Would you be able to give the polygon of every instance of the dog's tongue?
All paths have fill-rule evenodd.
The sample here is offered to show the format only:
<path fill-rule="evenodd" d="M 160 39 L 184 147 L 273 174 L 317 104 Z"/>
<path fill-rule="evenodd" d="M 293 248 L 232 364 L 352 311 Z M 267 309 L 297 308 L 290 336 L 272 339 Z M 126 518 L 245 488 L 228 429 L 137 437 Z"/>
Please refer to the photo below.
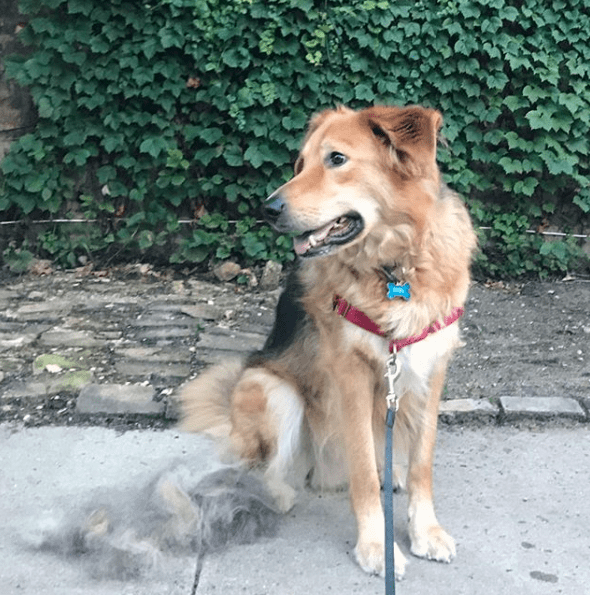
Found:
<path fill-rule="evenodd" d="M 302 255 L 309 251 L 313 247 L 323 242 L 328 235 L 336 223 L 333 221 L 309 234 L 304 234 L 293 239 L 293 244 L 296 254 Z"/>

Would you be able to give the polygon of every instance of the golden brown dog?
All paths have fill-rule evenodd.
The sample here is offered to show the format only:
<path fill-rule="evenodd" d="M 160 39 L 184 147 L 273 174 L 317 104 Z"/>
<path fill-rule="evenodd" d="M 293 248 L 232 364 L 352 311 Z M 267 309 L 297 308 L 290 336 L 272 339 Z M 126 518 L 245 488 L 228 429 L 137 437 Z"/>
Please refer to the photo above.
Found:
<path fill-rule="evenodd" d="M 460 344 L 458 326 L 453 315 L 465 302 L 470 281 L 469 266 L 476 242 L 469 216 L 461 200 L 443 184 L 436 162 L 437 135 L 443 119 L 437 111 L 416 106 L 402 108 L 380 106 L 358 111 L 342 108 L 324 111 L 312 119 L 291 179 L 266 200 L 265 214 L 277 230 L 298 234 L 293 243 L 300 261 L 280 299 L 274 327 L 263 349 L 241 362 L 214 367 L 186 386 L 182 394 L 185 430 L 204 431 L 224 439 L 232 452 L 252 465 L 262 464 L 267 485 L 283 511 L 294 504 L 295 490 L 307 477 L 318 488 L 348 485 L 359 534 L 354 556 L 365 572 L 384 573 L 384 519 L 380 493 L 386 409 L 385 369 L 391 341 L 421 338 L 418 342 L 395 344 L 401 373 L 395 383 L 400 405 L 395 424 L 396 482 L 408 490 L 410 549 L 415 555 L 448 562 L 456 555 L 454 541 L 437 522 L 432 502 L 432 467 L 439 401 L 451 352 Z M 410 299 L 388 296 L 387 281 L 393 276 L 410 287 Z M 379 334 L 346 318 L 351 307 L 379 327 Z M 396 548 L 396 576 L 403 576 L 406 560 Z"/>

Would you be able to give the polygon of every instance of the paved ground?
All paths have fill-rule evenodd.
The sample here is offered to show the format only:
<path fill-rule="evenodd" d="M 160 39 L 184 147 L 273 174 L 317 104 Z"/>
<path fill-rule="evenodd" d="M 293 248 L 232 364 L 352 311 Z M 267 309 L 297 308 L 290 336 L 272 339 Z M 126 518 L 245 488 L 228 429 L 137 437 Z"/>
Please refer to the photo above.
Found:
<path fill-rule="evenodd" d="M 130 510 L 156 473 L 185 464 L 196 478 L 220 467 L 207 441 L 175 432 L 174 389 L 208 363 L 232 354 L 242 354 L 262 344 L 272 322 L 278 290 L 253 291 L 226 284 L 169 275 L 142 265 L 107 271 L 86 270 L 8 279 L 0 288 L 0 593 L 5 594 L 191 594 L 195 559 L 178 551 L 128 580 L 103 578 L 87 557 L 73 558 L 37 549 L 41 536 L 63 512 L 65 520 L 81 505 L 105 494 L 118 498 L 123 510 Z M 462 325 L 467 345 L 454 361 L 441 409 L 442 425 L 436 469 L 439 518 L 458 542 L 458 560 L 447 566 L 412 558 L 405 580 L 398 587 L 398 594 L 590 594 L 588 519 L 590 515 L 590 465 L 588 450 L 589 392 L 590 284 L 583 281 L 506 287 L 475 284 Z M 304 493 L 291 513 L 281 520 L 278 536 L 207 556 L 197 594 L 282 595 L 344 593 L 383 593 L 382 581 L 364 575 L 353 563 L 354 527 L 346 495 Z M 404 495 L 396 496 L 398 538 L 403 550 L 408 551 L 403 509 Z"/>
<path fill-rule="evenodd" d="M 279 289 L 250 290 L 236 284 L 218 283 L 155 271 L 145 264 L 100 271 L 84 270 L 12 278 L 0 286 L 0 421 L 22 421 L 28 426 L 56 424 L 146 425 L 171 426 L 176 416 L 173 394 L 177 386 L 208 363 L 234 355 L 242 355 L 262 344 L 272 324 Z M 506 287 L 501 284 L 474 284 L 461 325 L 466 345 L 452 361 L 442 408 L 443 420 L 462 423 L 473 418 L 484 423 L 545 419 L 589 421 L 590 389 L 590 282 L 581 280 L 558 283 L 535 283 Z"/>
<path fill-rule="evenodd" d="M 590 592 L 590 540 L 588 536 L 590 468 L 587 428 L 556 428 L 535 432 L 493 427 L 465 429 L 454 425 L 441 430 L 436 467 L 436 484 L 439 518 L 457 541 L 458 557 L 450 566 L 411 558 L 406 577 L 397 587 L 398 595 L 515 595 L 579 595 Z M 62 511 L 72 511 L 79 503 L 94 499 L 99 491 L 124 493 L 145 485 L 155 472 L 183 462 L 198 474 L 209 472 L 217 466 L 209 444 L 201 437 L 180 435 L 173 431 L 136 430 L 123 433 L 104 428 L 56 427 L 16 429 L 0 425 L 0 582 L 2 595 L 106 595 L 191 594 L 195 558 L 182 555 L 166 556 L 139 577 L 122 580 L 101 580 L 88 573 L 88 560 L 35 551 L 42 525 Z M 345 494 L 320 495 L 306 492 L 280 524 L 277 536 L 206 557 L 197 594 L 291 595 L 366 594 L 384 594 L 383 581 L 363 574 L 350 557 L 355 537 L 352 517 Z M 396 529 L 400 546 L 408 554 L 403 494 L 396 497 Z"/>

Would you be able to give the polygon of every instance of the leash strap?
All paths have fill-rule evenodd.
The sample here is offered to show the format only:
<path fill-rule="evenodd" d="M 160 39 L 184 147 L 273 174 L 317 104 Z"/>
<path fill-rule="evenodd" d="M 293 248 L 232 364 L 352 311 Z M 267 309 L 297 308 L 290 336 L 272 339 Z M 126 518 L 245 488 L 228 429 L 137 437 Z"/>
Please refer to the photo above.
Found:
<path fill-rule="evenodd" d="M 394 385 L 401 372 L 401 368 L 397 361 L 397 351 L 395 347 L 387 360 L 385 376 L 388 382 L 386 426 L 386 442 L 384 480 L 384 509 L 385 531 L 385 589 L 386 595 L 395 595 L 395 571 L 394 548 L 394 514 L 393 491 L 393 432 L 395 417 L 399 404 Z"/>
<path fill-rule="evenodd" d="M 393 429 L 395 418 L 395 410 L 389 406 L 387 411 L 386 422 L 386 444 L 385 461 L 384 484 L 384 505 L 385 527 L 385 591 L 386 595 L 395 595 L 395 571 L 394 548 L 394 515 L 393 492 L 393 479 L 392 475 L 393 461 Z"/>

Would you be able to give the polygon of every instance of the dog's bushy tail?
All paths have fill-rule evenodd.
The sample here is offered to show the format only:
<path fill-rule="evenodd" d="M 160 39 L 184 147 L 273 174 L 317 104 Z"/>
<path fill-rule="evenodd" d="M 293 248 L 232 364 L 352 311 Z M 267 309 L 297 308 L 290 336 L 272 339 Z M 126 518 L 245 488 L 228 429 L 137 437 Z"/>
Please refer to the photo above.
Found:
<path fill-rule="evenodd" d="M 230 414 L 232 393 L 238 382 L 243 370 L 243 364 L 239 359 L 209 368 L 197 378 L 184 386 L 180 394 L 181 412 L 180 429 L 190 432 L 204 433 L 218 439 L 223 439 L 229 436 L 231 428 Z"/>

